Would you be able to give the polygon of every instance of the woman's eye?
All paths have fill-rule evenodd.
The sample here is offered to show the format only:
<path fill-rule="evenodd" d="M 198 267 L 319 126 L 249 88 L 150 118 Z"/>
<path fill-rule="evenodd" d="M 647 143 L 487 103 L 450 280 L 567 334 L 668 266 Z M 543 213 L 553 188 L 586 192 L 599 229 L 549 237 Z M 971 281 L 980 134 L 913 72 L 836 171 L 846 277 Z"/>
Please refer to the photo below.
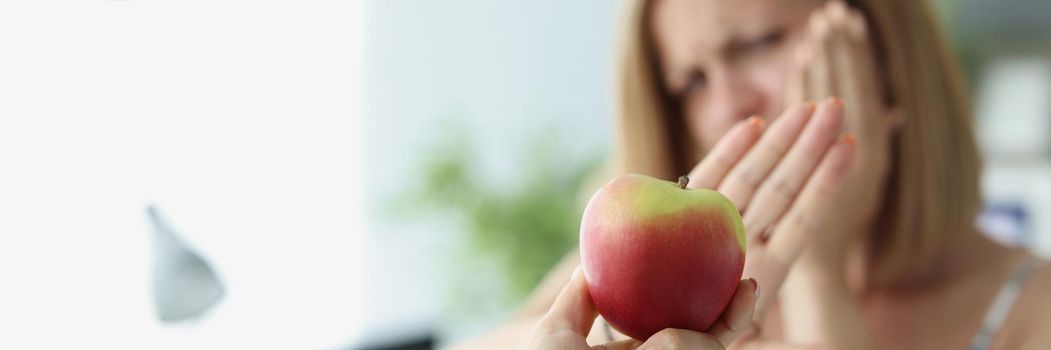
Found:
<path fill-rule="evenodd" d="M 703 73 L 699 72 L 695 72 L 690 75 L 690 77 L 681 92 L 681 97 L 687 97 L 697 92 L 702 91 L 706 87 L 707 83 L 706 77 Z"/>
<path fill-rule="evenodd" d="M 767 33 L 747 43 L 747 47 L 750 49 L 764 49 L 774 47 L 782 42 L 785 36 L 785 31 L 782 29 L 778 29 Z"/>

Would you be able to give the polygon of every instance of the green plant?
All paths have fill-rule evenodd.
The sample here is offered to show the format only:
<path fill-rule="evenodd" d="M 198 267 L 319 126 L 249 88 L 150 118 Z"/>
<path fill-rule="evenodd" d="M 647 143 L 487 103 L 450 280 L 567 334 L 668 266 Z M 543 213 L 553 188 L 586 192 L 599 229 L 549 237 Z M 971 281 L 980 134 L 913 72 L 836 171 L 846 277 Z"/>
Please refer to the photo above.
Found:
<path fill-rule="evenodd" d="M 448 261 L 454 300 L 451 301 L 455 310 L 470 313 L 481 307 L 479 297 L 504 309 L 522 300 L 560 258 L 577 244 L 577 232 L 583 207 L 577 200 L 581 185 L 587 175 L 594 171 L 598 160 L 574 161 L 560 151 L 555 133 L 546 133 L 532 138 L 523 153 L 501 155 L 515 158 L 517 177 L 510 182 L 515 185 L 501 185 L 484 175 L 469 136 L 462 128 L 441 133 L 442 137 L 423 154 L 416 180 L 419 186 L 399 198 L 413 212 L 457 221 L 466 240 L 449 255 L 454 258 Z M 470 290 L 480 270 L 494 274 L 488 279 L 499 281 L 503 286 L 480 292 Z M 487 149 L 488 152 L 501 152 L 505 149 Z"/>

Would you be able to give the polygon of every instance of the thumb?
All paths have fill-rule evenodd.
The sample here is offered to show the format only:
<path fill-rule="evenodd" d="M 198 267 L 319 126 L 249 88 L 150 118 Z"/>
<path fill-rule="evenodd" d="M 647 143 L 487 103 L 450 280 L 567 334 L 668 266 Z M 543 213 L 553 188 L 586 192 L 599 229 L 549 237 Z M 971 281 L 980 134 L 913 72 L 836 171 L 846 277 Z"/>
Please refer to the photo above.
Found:
<path fill-rule="evenodd" d="M 558 331 L 570 331 L 583 337 L 588 335 L 597 316 L 597 311 L 594 306 L 581 269 L 578 266 L 569 282 L 560 293 L 548 312 L 540 322 L 537 329 L 542 333 Z"/>

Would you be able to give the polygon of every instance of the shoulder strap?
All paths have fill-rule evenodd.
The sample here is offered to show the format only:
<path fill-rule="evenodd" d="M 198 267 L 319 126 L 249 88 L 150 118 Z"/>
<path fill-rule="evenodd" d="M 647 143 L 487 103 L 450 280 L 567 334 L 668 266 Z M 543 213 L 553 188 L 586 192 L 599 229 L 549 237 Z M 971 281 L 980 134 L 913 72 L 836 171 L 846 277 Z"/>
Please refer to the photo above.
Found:
<path fill-rule="evenodd" d="M 974 350 L 980 350 L 989 349 L 995 336 L 1003 324 L 1026 283 L 1033 274 L 1043 263 L 1035 257 L 1028 257 L 1019 263 L 1010 277 L 1001 288 L 987 312 L 979 332 L 972 340 L 969 349 Z"/>

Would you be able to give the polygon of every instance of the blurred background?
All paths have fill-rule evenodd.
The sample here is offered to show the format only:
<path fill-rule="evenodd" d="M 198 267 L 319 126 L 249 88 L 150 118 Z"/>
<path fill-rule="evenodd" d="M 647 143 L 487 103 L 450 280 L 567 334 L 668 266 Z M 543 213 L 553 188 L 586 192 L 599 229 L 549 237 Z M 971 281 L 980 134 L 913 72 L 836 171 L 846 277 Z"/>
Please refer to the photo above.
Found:
<path fill-rule="evenodd" d="M 0 328 L 0 347 L 428 349 L 475 336 L 507 316 L 552 265 L 575 244 L 584 185 L 605 161 L 611 141 L 613 51 L 617 1 L 230 1 L 97 0 L 0 2 Z M 978 223 L 999 240 L 1051 257 L 1051 36 L 1051 2 L 1036 0 L 941 0 L 934 3 L 968 73 L 977 113 L 976 126 L 985 157 L 984 189 L 988 204 Z"/>

